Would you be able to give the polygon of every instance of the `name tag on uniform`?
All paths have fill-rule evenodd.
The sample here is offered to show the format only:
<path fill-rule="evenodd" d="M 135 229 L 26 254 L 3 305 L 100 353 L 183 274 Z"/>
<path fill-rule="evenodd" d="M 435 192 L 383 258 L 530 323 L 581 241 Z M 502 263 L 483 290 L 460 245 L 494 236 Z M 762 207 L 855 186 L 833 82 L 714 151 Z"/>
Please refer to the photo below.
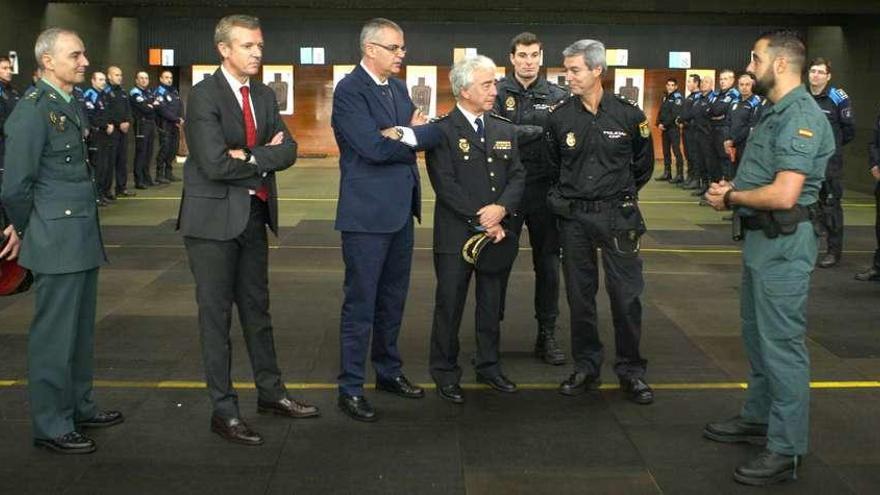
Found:
<path fill-rule="evenodd" d="M 621 131 L 617 130 L 618 131 L 603 130 L 603 134 L 610 139 L 619 139 L 627 136 L 627 133 L 625 131 Z"/>
<path fill-rule="evenodd" d="M 493 149 L 498 150 L 510 150 L 512 149 L 512 145 L 511 141 L 496 141 L 494 144 Z"/>

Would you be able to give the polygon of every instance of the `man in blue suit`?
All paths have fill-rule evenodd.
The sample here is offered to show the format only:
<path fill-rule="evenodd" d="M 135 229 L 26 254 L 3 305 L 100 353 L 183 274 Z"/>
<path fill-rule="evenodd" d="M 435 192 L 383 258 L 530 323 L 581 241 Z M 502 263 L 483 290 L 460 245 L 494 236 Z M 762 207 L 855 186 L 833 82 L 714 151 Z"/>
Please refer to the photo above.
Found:
<path fill-rule="evenodd" d="M 363 57 L 358 67 L 338 84 L 334 92 L 332 124 L 340 153 L 341 180 L 335 228 L 341 232 L 344 262 L 346 266 L 343 306 L 341 312 L 341 370 L 339 380 L 339 408 L 355 420 L 376 421 L 376 413 L 363 394 L 366 357 L 372 331 L 371 359 L 376 373 L 376 388 L 409 398 L 422 398 L 425 391 L 407 380 L 402 371 L 402 363 L 397 343 L 409 282 L 414 232 L 413 217 L 420 220 L 420 185 L 416 157 L 416 149 L 428 149 L 439 143 L 442 135 L 433 125 L 425 125 L 426 119 L 415 107 L 403 82 L 390 77 L 400 71 L 406 52 L 402 28 L 390 20 L 379 18 L 367 21 L 360 34 L 360 45 Z"/>

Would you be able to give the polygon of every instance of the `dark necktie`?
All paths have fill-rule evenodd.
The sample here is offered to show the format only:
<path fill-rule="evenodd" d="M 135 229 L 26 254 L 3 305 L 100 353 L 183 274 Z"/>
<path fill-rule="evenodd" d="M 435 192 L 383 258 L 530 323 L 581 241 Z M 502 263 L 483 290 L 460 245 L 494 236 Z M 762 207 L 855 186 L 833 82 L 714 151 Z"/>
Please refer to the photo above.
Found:
<path fill-rule="evenodd" d="M 249 86 L 243 86 L 239 89 L 242 95 L 242 107 L 246 137 L 246 146 L 251 149 L 257 145 L 257 139 L 256 126 L 249 99 Z M 264 183 L 261 184 L 254 194 L 265 203 L 268 200 L 269 194 L 268 186 Z"/>
<path fill-rule="evenodd" d="M 481 141 L 485 137 L 483 121 L 482 118 L 478 117 L 475 121 L 476 127 L 476 131 L 477 135 L 481 138 Z"/>

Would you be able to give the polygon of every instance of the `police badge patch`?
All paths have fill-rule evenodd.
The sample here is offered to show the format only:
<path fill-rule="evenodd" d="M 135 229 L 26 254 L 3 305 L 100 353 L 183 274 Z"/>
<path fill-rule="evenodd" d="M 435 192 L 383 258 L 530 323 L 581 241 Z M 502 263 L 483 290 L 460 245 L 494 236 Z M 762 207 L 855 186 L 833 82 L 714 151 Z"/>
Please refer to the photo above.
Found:
<path fill-rule="evenodd" d="M 568 132 L 566 136 L 566 145 L 570 148 L 574 148 L 576 144 L 576 138 L 574 133 L 572 132 Z"/>
<path fill-rule="evenodd" d="M 508 111 L 514 111 L 516 106 L 516 102 L 515 98 L 511 95 L 509 95 L 505 100 L 505 109 Z"/>
<path fill-rule="evenodd" d="M 465 138 L 461 138 L 460 140 L 459 138 L 459 147 L 462 152 L 467 153 L 468 153 L 470 148 L 469 143 Z"/>
<path fill-rule="evenodd" d="M 641 137 L 646 138 L 650 137 L 650 131 L 649 124 L 647 120 L 645 120 L 645 121 L 639 124 L 639 129 Z"/>

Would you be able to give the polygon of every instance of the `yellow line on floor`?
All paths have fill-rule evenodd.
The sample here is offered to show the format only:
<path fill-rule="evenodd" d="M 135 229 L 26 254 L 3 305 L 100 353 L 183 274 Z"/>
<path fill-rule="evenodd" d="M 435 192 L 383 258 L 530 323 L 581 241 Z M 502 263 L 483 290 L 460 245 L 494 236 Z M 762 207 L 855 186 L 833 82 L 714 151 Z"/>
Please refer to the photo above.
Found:
<path fill-rule="evenodd" d="M 723 248 L 642 248 L 640 252 L 649 253 L 684 254 L 740 254 L 743 252 L 739 249 Z M 171 244 L 173 245 L 163 244 L 152 245 L 146 244 L 128 244 L 124 245 L 116 244 L 107 244 L 104 248 L 111 249 L 184 249 L 183 244 Z M 269 249 L 280 250 L 340 250 L 341 246 L 294 245 L 287 245 L 279 246 L 269 246 Z M 875 251 L 869 250 L 844 250 L 843 254 L 871 254 Z M 428 247 L 415 247 L 414 250 L 419 251 L 430 251 L 434 248 Z M 531 251 L 530 247 L 521 247 L 520 251 Z"/>
<path fill-rule="evenodd" d="M 661 205 L 696 205 L 699 199 L 691 200 L 643 200 L 639 201 L 640 204 Z M 140 196 L 134 197 L 117 198 L 120 201 L 141 201 L 145 200 L 152 201 L 179 201 L 181 196 L 166 197 L 168 196 Z M 277 201 L 286 202 L 337 202 L 339 198 L 291 198 L 279 197 Z M 863 203 L 843 203 L 842 207 L 866 208 L 870 208 L 874 207 L 874 203 L 868 202 Z M 427 203 L 435 203 L 436 199 L 423 199 L 422 202 Z"/>
<path fill-rule="evenodd" d="M 154 381 L 115 380 L 95 380 L 94 385 L 99 388 L 134 389 L 167 389 L 176 390 L 203 389 L 207 386 L 201 381 L 170 380 Z M 744 382 L 703 382 L 701 383 L 652 383 L 652 387 L 657 390 L 671 390 L 676 391 L 746 389 L 748 385 Z M 809 383 L 812 389 L 880 389 L 880 381 L 817 381 Z M 286 388 L 293 390 L 336 390 L 336 383 L 316 383 L 285 383 Z M 553 391 L 559 387 L 557 383 L 523 383 L 518 385 L 519 389 L 528 390 Z M 23 379 L 16 380 L 0 380 L 0 388 L 23 387 L 27 385 L 27 380 Z M 474 390 L 479 389 L 488 389 L 488 385 L 472 383 L 462 384 L 462 388 Z M 234 386 L 239 389 L 254 389 L 255 385 L 251 382 L 234 382 Z M 611 390 L 619 388 L 615 382 L 600 386 L 604 390 Z M 433 390 L 436 386 L 432 383 L 421 383 L 420 387 Z M 374 385 L 365 385 L 366 389 L 373 389 Z"/>

